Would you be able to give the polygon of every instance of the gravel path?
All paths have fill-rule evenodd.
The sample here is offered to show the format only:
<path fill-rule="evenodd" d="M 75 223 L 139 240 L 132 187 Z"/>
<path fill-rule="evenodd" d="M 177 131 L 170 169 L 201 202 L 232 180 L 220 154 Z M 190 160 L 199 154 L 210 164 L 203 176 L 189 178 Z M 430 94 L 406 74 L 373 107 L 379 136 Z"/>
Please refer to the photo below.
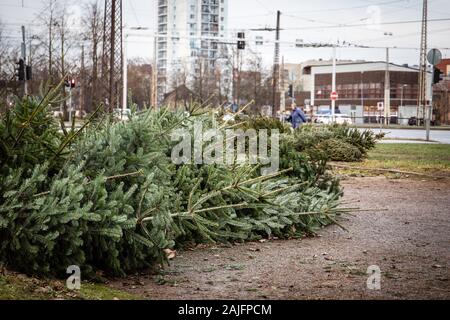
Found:
<path fill-rule="evenodd" d="M 111 283 L 115 287 L 126 290 L 149 299 L 430 299 L 450 299 L 450 181 L 389 180 L 383 177 L 370 178 L 358 178 L 344 181 L 346 200 L 357 200 L 361 209 L 373 210 L 345 217 L 341 222 L 350 232 L 334 226 L 322 230 L 319 237 L 299 240 L 259 242 L 226 247 L 200 247 L 192 251 L 181 252 L 162 276 L 142 275 Z M 382 271 L 380 291 L 367 290 L 367 268 L 372 265 L 378 265 Z"/>

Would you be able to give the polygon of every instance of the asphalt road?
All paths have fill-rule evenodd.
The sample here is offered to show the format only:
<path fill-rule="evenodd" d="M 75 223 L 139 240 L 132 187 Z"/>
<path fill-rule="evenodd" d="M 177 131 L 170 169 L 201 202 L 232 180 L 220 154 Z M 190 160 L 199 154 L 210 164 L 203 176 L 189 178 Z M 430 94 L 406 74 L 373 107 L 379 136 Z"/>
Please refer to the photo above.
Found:
<path fill-rule="evenodd" d="M 408 140 L 412 139 L 425 140 L 426 138 L 426 131 L 424 130 L 395 129 L 369 129 L 377 133 L 381 131 L 387 133 L 386 138 L 400 140 Z M 450 144 L 450 130 L 432 130 L 430 133 L 430 139 L 438 142 L 444 144 Z M 366 129 L 360 129 L 363 130 L 368 130 Z"/>

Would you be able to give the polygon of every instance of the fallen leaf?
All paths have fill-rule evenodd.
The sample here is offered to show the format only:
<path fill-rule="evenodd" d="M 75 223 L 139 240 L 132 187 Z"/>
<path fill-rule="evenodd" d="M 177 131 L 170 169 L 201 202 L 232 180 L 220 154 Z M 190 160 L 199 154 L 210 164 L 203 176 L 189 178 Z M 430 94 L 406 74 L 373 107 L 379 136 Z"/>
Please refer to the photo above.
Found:
<path fill-rule="evenodd" d="M 174 259 L 177 255 L 177 254 L 176 250 L 165 249 L 164 251 L 168 260 L 170 260 Z"/>

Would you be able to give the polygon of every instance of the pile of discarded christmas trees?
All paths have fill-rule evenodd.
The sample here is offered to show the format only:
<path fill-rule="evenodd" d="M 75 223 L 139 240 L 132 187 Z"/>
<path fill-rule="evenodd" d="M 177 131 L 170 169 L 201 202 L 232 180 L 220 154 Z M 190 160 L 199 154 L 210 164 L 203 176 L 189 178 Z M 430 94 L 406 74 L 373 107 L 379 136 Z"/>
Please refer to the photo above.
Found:
<path fill-rule="evenodd" d="M 199 106 L 192 106 L 188 113 L 163 110 L 150 110 L 135 114 L 127 121 L 115 121 L 99 108 L 80 129 L 67 128 L 52 116 L 50 108 L 59 103 L 58 88 L 46 91 L 41 97 L 28 97 L 16 101 L 15 106 L 0 116 L 0 262 L 9 268 L 35 275 L 64 275 L 68 266 L 79 265 L 85 276 L 101 270 L 108 275 L 123 275 L 166 262 L 168 250 L 196 243 L 249 241 L 274 236 L 281 238 L 298 237 L 314 234 L 321 227 L 335 223 L 338 216 L 353 210 L 340 205 L 342 193 L 338 180 L 328 172 L 327 162 L 332 158 L 323 145 L 344 143 L 360 157 L 375 143 L 376 137 L 370 134 L 357 134 L 355 130 L 340 127 L 304 128 L 295 133 L 289 131 L 281 132 L 279 148 L 280 167 L 278 172 L 262 175 L 258 164 L 175 164 L 170 157 L 176 142 L 171 137 L 171 132 L 179 129 L 192 130 L 195 121 L 201 121 L 204 127 L 223 130 L 240 125 L 220 122 Z M 260 120 L 259 125 L 266 121 L 270 130 L 272 120 Z M 252 126 L 252 121 L 248 121 L 240 126 Z"/>

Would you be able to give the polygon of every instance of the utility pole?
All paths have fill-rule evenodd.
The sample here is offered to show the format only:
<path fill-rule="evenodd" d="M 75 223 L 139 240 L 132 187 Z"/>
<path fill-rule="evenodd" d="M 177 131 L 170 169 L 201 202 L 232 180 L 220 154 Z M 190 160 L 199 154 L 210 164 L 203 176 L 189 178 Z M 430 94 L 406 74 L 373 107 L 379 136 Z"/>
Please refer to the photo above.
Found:
<path fill-rule="evenodd" d="M 432 116 L 433 102 L 433 89 L 434 81 L 433 81 L 435 73 L 435 68 L 433 65 L 432 70 L 432 80 L 430 84 L 430 101 L 428 106 L 426 106 L 426 124 L 425 122 L 426 130 L 426 141 L 430 141 L 431 120 Z"/>
<path fill-rule="evenodd" d="M 385 85 L 384 106 L 384 124 L 386 125 L 390 124 L 390 79 L 389 60 L 390 62 L 389 55 L 389 48 L 386 48 L 386 64 L 385 81 Z"/>
<path fill-rule="evenodd" d="M 422 112 L 422 116 L 425 117 L 425 110 L 427 103 L 426 93 L 427 89 L 427 27 L 427 22 L 428 12 L 427 8 L 428 2 L 427 0 L 423 0 L 423 6 L 422 29 L 421 35 L 420 58 L 419 85 L 418 105 L 417 116 L 417 124 L 419 127 L 420 123 L 419 118 L 420 120 L 421 116 L 420 112 Z"/>
<path fill-rule="evenodd" d="M 122 56 L 123 62 L 122 60 L 123 69 L 123 73 L 122 77 L 123 81 L 123 88 L 122 99 L 123 97 L 122 105 L 122 109 L 125 110 L 128 108 L 128 80 L 127 73 L 128 69 L 127 60 L 127 46 L 126 39 L 125 28 L 123 28 L 122 33 L 122 41 L 123 45 Z"/>
<path fill-rule="evenodd" d="M 236 72 L 236 86 L 235 91 L 236 97 L 235 99 L 238 106 L 240 106 L 240 98 L 241 92 L 240 88 L 241 82 L 241 58 L 240 49 L 237 49 L 237 53 L 236 58 L 237 56 L 237 62 L 236 67 L 237 65 Z"/>
<path fill-rule="evenodd" d="M 21 52 L 22 58 L 24 62 L 25 66 L 25 77 L 23 83 L 23 92 L 25 96 L 28 94 L 27 81 L 26 70 L 27 62 L 26 64 L 27 59 L 26 54 L 26 39 L 25 26 L 23 26 L 21 27 L 22 33 L 22 37 Z"/>
<path fill-rule="evenodd" d="M 73 109 L 72 102 L 72 87 L 70 87 L 69 90 L 69 121 L 71 125 L 72 123 L 72 113 Z"/>
<path fill-rule="evenodd" d="M 116 21 L 115 17 L 116 13 L 116 1 L 111 1 L 111 18 L 110 41 L 111 45 L 110 48 L 109 57 L 110 61 L 109 62 L 110 66 L 109 73 L 109 90 L 108 94 L 110 105 L 110 112 L 112 112 L 116 105 L 116 96 L 114 91 L 115 87 L 114 75 L 115 69 L 115 53 Z"/>
<path fill-rule="evenodd" d="M 332 92 L 336 92 L 336 45 L 333 45 L 333 58 L 332 77 Z M 331 110 L 332 122 L 334 123 L 335 121 L 336 99 L 331 99 Z"/>
<path fill-rule="evenodd" d="M 286 104 L 285 93 L 285 87 L 284 68 L 284 55 L 282 58 L 281 77 L 281 81 L 280 79 L 281 84 L 280 97 L 280 112 L 283 112 L 284 114 Z"/>
<path fill-rule="evenodd" d="M 85 91 L 86 87 L 85 80 L 86 82 L 85 75 L 85 53 L 84 44 L 82 44 L 81 61 L 81 74 L 80 85 L 81 83 L 80 90 L 80 118 L 84 116 L 83 115 L 85 108 Z"/>
<path fill-rule="evenodd" d="M 104 22 L 103 31 L 103 48 L 102 71 L 103 83 L 106 83 L 104 93 L 105 101 L 107 98 L 109 106 L 108 109 L 111 113 L 121 102 L 122 89 L 123 81 L 122 77 L 123 75 L 123 39 L 122 35 L 123 31 L 122 18 L 122 0 L 105 0 Z"/>
<path fill-rule="evenodd" d="M 154 42 L 154 56 L 152 70 L 152 81 L 151 100 L 151 106 L 156 109 L 157 107 L 157 100 L 158 95 L 157 90 L 157 69 L 158 71 L 157 64 L 157 39 L 158 39 L 155 35 Z"/>
<path fill-rule="evenodd" d="M 430 129 L 432 116 L 433 104 L 433 90 L 434 84 L 438 84 L 441 79 L 440 78 L 441 72 L 437 68 L 442 59 L 442 53 L 437 49 L 431 49 L 427 56 L 427 60 L 432 66 L 432 75 L 430 83 L 428 90 L 429 99 L 429 103 L 426 109 L 426 140 L 429 141 L 430 139 Z"/>
<path fill-rule="evenodd" d="M 54 21 L 53 16 L 53 10 L 54 10 L 53 6 L 53 2 L 51 2 L 50 5 L 50 17 L 48 35 L 49 39 L 48 56 L 49 57 L 48 62 L 48 70 L 49 78 L 52 85 L 53 83 L 53 75 L 52 71 L 53 61 L 52 62 L 53 43 L 52 38 L 53 40 L 53 25 Z"/>
<path fill-rule="evenodd" d="M 280 26 L 281 12 L 277 10 L 277 22 L 276 31 L 275 52 L 274 56 L 273 79 L 273 109 L 272 114 L 276 114 L 277 108 L 277 94 L 279 94 L 279 88 L 280 66 Z"/>

